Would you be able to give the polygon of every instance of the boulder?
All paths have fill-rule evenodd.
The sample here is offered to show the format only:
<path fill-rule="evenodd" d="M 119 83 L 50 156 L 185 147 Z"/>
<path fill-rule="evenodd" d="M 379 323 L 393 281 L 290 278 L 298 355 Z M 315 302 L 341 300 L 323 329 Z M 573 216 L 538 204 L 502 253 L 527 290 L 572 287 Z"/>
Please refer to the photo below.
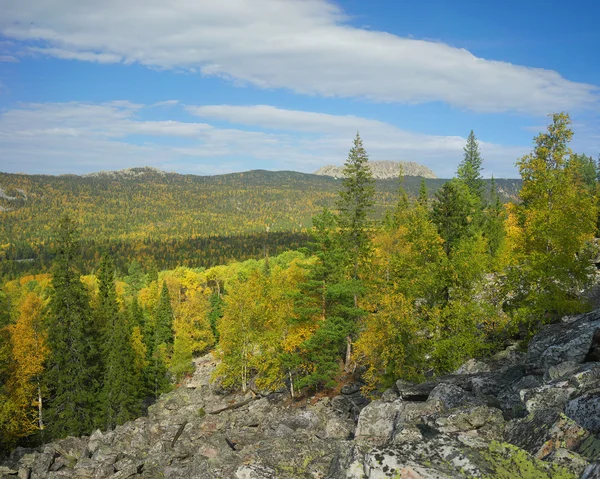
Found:
<path fill-rule="evenodd" d="M 384 444 L 390 441 L 392 437 L 398 416 L 404 408 L 404 404 L 400 401 L 396 401 L 392 403 L 388 403 L 380 401 L 373 401 L 361 411 L 355 433 L 355 439 L 357 442 L 378 444 Z"/>
<path fill-rule="evenodd" d="M 567 362 L 579 364 L 584 362 L 595 344 L 594 339 L 596 331 L 600 330 L 600 309 L 592 312 L 565 320 L 559 323 L 546 326 L 529 342 L 526 360 L 529 370 L 545 373 L 551 367 Z"/>
<path fill-rule="evenodd" d="M 544 385 L 531 389 L 520 391 L 521 398 L 525 405 L 526 410 L 530 413 L 540 410 L 547 409 L 556 409 L 562 412 L 565 406 L 575 391 L 575 388 L 569 387 L 568 381 Z"/>
<path fill-rule="evenodd" d="M 596 390 L 574 399 L 568 402 L 565 409 L 565 414 L 586 429 L 595 434 L 600 432 L 600 390 Z"/>
<path fill-rule="evenodd" d="M 441 401 L 441 402 L 446 409 L 453 409 L 457 407 L 469 404 L 481 404 L 480 400 L 460 387 L 453 384 L 441 383 L 433 389 L 429 395 L 428 401 L 437 400 Z"/>

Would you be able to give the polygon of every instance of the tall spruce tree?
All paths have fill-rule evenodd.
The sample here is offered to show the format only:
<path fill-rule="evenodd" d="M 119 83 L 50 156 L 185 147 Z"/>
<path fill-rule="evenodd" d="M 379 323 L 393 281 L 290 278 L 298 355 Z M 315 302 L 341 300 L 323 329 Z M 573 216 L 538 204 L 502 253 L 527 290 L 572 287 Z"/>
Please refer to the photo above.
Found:
<path fill-rule="evenodd" d="M 417 201 L 418 204 L 426 208 L 427 208 L 428 204 L 428 192 L 425 180 L 424 178 L 421 178 L 420 186 Z"/>
<path fill-rule="evenodd" d="M 53 262 L 52 275 L 52 286 L 50 298 L 50 309 L 47 319 L 49 355 L 47 368 L 46 381 L 50 394 L 49 407 L 47 415 L 47 428 L 52 437 L 63 437 L 67 435 L 81 435 L 90 431 L 95 424 L 97 415 L 98 377 L 98 356 L 93 339 L 100 333 L 95 329 L 87 293 L 74 266 L 77 260 L 78 235 L 73 219 L 69 216 L 62 216 L 56 234 L 56 254 Z"/>
<path fill-rule="evenodd" d="M 154 316 L 154 328 L 152 341 L 151 360 L 148 369 L 148 374 L 151 384 L 153 396 L 155 397 L 169 389 L 169 381 L 167 369 L 167 365 L 173 342 L 173 312 L 170 301 L 170 296 L 166 282 L 163 281 L 161 292 Z"/>
<path fill-rule="evenodd" d="M 340 198 L 337 203 L 339 214 L 338 221 L 343 240 L 350 256 L 351 275 L 354 280 L 359 279 L 359 272 L 360 266 L 366 259 L 370 251 L 370 239 L 368 231 L 370 222 L 368 217 L 374 205 L 375 183 L 369 166 L 367 153 L 363 146 L 361 138 L 357 133 L 347 159 L 344 165 L 342 187 L 339 193 Z"/>
<path fill-rule="evenodd" d="M 295 316 L 300 323 L 309 327 L 315 324 L 319 325 L 314 334 L 283 360 L 288 369 L 290 378 L 295 377 L 293 384 L 296 389 L 330 387 L 335 384 L 334 378 L 339 374 L 339 361 L 343 358 L 349 337 L 356 332 L 356 324 L 364 312 L 355 306 L 356 282 L 344 275 L 344 265 L 347 260 L 343 245 L 337 233 L 337 217 L 324 207 L 322 212 L 313 218 L 312 239 L 308 246 L 307 252 L 317 260 L 306 265 L 307 272 L 305 281 L 299 284 L 295 299 Z"/>
<path fill-rule="evenodd" d="M 473 221 L 474 198 L 470 193 L 465 183 L 457 179 L 453 179 L 446 183 L 436 192 L 435 196 L 436 200 L 433 206 L 431 214 L 433 222 L 437 225 L 439 234 L 444 239 L 444 249 L 447 255 L 451 256 L 453 250 L 460 241 L 465 237 L 472 236 L 474 232 Z"/>
<path fill-rule="evenodd" d="M 344 284 L 344 290 L 352 289 L 354 309 L 358 310 L 358 297 L 362 290 L 361 277 L 361 267 L 366 263 L 371 252 L 370 224 L 369 215 L 372 211 L 374 203 L 375 183 L 368 161 L 368 156 L 358 132 L 357 133 L 343 169 L 344 178 L 342 182 L 342 188 L 339 192 L 340 198 L 337 203 L 339 213 L 338 220 L 342 241 L 348 255 L 348 264 L 350 268 L 350 276 L 354 282 Z M 349 333 L 347 337 L 346 360 L 346 369 L 350 368 L 352 337 Z M 345 294 L 344 292 L 339 298 L 341 300 Z"/>
<path fill-rule="evenodd" d="M 498 193 L 494 177 L 492 176 L 490 190 L 490 200 L 485 212 L 484 225 L 484 235 L 487 241 L 488 252 L 493 258 L 497 255 L 504 241 L 505 235 L 505 229 L 504 224 L 506 217 L 502 202 Z"/>
<path fill-rule="evenodd" d="M 464 181 L 469 191 L 478 201 L 482 207 L 484 203 L 485 184 L 481 176 L 482 164 L 482 160 L 479 148 L 479 144 L 474 134 L 473 130 L 471 130 L 464 148 L 464 156 L 463 160 L 459 165 L 457 173 L 457 178 Z"/>
<path fill-rule="evenodd" d="M 102 319 L 104 325 L 102 351 L 103 352 L 104 378 L 101 394 L 102 410 L 101 422 L 104 427 L 111 428 L 136 416 L 140 411 L 140 386 L 134 363 L 134 354 L 131 342 L 131 328 L 127 316 L 120 313 L 117 301 L 114 274 L 114 265 L 110 256 L 105 255 L 102 259 L 99 271 L 99 315 Z"/>

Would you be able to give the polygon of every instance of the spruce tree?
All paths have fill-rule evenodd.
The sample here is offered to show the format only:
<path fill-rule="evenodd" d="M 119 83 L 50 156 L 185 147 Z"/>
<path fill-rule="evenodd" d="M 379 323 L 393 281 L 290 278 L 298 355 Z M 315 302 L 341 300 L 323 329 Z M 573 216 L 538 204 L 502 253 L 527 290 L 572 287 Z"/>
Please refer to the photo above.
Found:
<path fill-rule="evenodd" d="M 426 208 L 427 208 L 428 204 L 428 192 L 425 180 L 424 178 L 421 178 L 420 186 L 417 201 L 418 204 Z"/>
<path fill-rule="evenodd" d="M 140 411 L 140 389 L 134 365 L 134 354 L 131 343 L 131 327 L 127 317 L 119 312 L 116 295 L 116 290 L 114 276 L 114 265 L 110 256 L 106 255 L 102 258 L 99 273 L 99 314 L 103 321 L 104 326 L 102 350 L 103 352 L 104 378 L 101 395 L 102 407 L 102 413 L 101 422 L 104 427 L 111 428 L 136 416 Z"/>
<path fill-rule="evenodd" d="M 155 346 L 163 344 L 168 347 L 173 344 L 173 332 L 172 328 L 173 324 L 173 311 L 171 305 L 169 291 L 166 282 L 163 282 L 155 317 L 155 325 L 154 340 Z"/>
<path fill-rule="evenodd" d="M 405 189 L 404 184 L 405 179 L 402 165 L 400 165 L 399 178 L 399 183 L 397 195 L 398 198 L 395 212 L 394 213 L 394 224 L 398 225 L 402 216 L 406 214 L 407 210 L 409 209 L 409 205 L 408 196 Z"/>
<path fill-rule="evenodd" d="M 447 255 L 451 256 L 452 251 L 461 240 L 474 234 L 473 216 L 473 197 L 470 193 L 465 183 L 456 179 L 454 179 L 444 184 L 436 193 L 435 196 L 436 200 L 433 206 L 431 214 L 433 222 L 437 225 L 439 234 L 444 239 L 444 249 Z"/>
<path fill-rule="evenodd" d="M 457 173 L 457 178 L 463 181 L 466 185 L 470 193 L 477 199 L 482 207 L 484 203 L 484 198 L 485 184 L 481 176 L 482 164 L 482 160 L 479 148 L 479 144 L 474 134 L 473 130 L 471 130 L 464 148 L 464 156 L 463 160 L 459 165 Z"/>
<path fill-rule="evenodd" d="M 484 230 L 484 235 L 487 241 L 489 255 L 495 257 L 501 247 L 505 237 L 505 229 L 504 224 L 505 220 L 505 216 L 504 208 L 497 190 L 494 177 L 492 177 L 491 182 L 490 200 L 485 213 Z"/>
<path fill-rule="evenodd" d="M 346 244 L 352 269 L 351 275 L 356 281 L 359 277 L 359 267 L 369 254 L 370 248 L 370 240 L 368 232 L 369 224 L 368 214 L 372 211 L 374 202 L 375 184 L 368 162 L 368 156 L 363 146 L 361 138 L 357 133 L 347 159 L 344 165 L 342 187 L 339 193 L 340 198 L 337 203 L 339 214 L 338 221 L 343 240 Z"/>
<path fill-rule="evenodd" d="M 96 422 L 98 387 L 98 356 L 93 339 L 100 333 L 95 330 L 86 290 L 75 269 L 77 258 L 78 237 L 73 218 L 64 215 L 60 221 L 56 242 L 57 246 L 52 271 L 52 284 L 49 313 L 47 319 L 49 355 L 47 368 L 46 381 L 50 396 L 47 420 L 48 429 L 52 437 L 63 437 L 67 435 L 81 435 L 90 431 Z"/>
<path fill-rule="evenodd" d="M 371 251 L 371 240 L 369 231 L 370 221 L 368 217 L 374 207 L 375 183 L 368 161 L 368 156 L 358 132 L 343 169 L 344 178 L 342 182 L 342 188 L 339 192 L 340 198 L 337 203 L 339 213 L 338 218 L 342 241 L 348 256 L 347 264 L 350 268 L 350 275 L 352 282 L 344 284 L 344 292 L 340 291 L 340 301 L 349 290 L 352 294 L 354 310 L 358 310 L 358 297 L 362 289 L 360 269 L 362 265 L 366 263 Z M 346 361 L 346 369 L 350 366 L 352 335 L 348 334 L 347 338 Z M 344 327 L 336 325 L 334 330 L 339 331 Z"/>
<path fill-rule="evenodd" d="M 152 340 L 151 357 L 150 363 L 148 367 L 148 373 L 151 384 L 152 393 L 154 397 L 158 397 L 159 394 L 169 389 L 169 382 L 167 370 L 167 365 L 173 342 L 173 332 L 172 328 L 173 320 L 173 311 L 170 302 L 170 297 L 166 282 L 163 282 L 158 304 L 154 316 L 154 328 Z"/>

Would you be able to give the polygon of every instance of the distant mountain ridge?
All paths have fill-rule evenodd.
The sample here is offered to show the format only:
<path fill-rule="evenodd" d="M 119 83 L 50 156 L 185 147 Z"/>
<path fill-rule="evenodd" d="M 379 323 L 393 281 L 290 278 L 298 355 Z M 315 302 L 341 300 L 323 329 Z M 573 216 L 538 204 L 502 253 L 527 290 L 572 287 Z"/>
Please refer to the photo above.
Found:
<path fill-rule="evenodd" d="M 402 166 L 404 176 L 416 176 L 434 179 L 438 177 L 426 166 L 414 162 L 406 161 L 394 161 L 382 160 L 380 161 L 369 161 L 370 168 L 375 179 L 389 179 L 399 177 L 400 166 Z M 314 172 L 315 175 L 330 176 L 337 178 L 343 177 L 343 166 L 327 165 Z"/>
<path fill-rule="evenodd" d="M 81 231 L 86 240 L 84 271 L 90 271 L 95 263 L 95 255 L 100 245 L 111 249 L 118 267 L 124 270 L 129 257 L 153 256 L 164 268 L 179 265 L 202 267 L 262 256 L 267 240 L 270 254 L 300 247 L 307 229 L 311 226 L 311 218 L 325 207 L 335 211 L 341 180 L 330 176 L 287 171 L 256 170 L 211 176 L 171 173 L 148 167 L 141 167 L 86 175 L 35 175 L 0 173 L 0 251 L 0 275 L 44 271 L 51 259 L 53 231 L 62 214 L 69 212 L 78 219 Z M 377 220 L 397 204 L 398 177 L 387 179 L 376 179 L 375 210 L 372 217 Z M 521 179 L 496 179 L 496 187 L 503 201 L 517 200 Z M 417 197 L 422 179 L 417 176 L 405 176 L 404 187 L 411 198 Z M 448 180 L 427 177 L 425 181 L 430 198 Z M 490 188 L 490 181 L 486 179 L 486 190 Z"/>

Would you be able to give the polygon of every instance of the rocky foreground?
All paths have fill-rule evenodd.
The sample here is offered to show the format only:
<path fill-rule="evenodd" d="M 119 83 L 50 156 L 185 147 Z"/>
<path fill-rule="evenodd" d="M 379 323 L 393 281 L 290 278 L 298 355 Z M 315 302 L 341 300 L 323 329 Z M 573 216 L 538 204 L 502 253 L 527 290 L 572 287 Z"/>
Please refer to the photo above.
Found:
<path fill-rule="evenodd" d="M 228 393 L 209 380 L 215 365 L 210 356 L 198 359 L 196 374 L 187 384 L 159 399 L 146 416 L 107 432 L 96 431 L 89 437 L 63 439 L 33 450 L 17 449 L 0 469 L 1 478 L 226 478 L 249 479 L 278 478 L 389 478 L 414 479 L 481 478 L 561 478 L 600 478 L 600 439 L 600 310 L 544 328 L 531 342 L 526 354 L 510 348 L 487 362 L 469 361 L 455 373 L 417 386 L 399 380 L 394 389 L 387 390 L 379 400 L 368 402 L 359 392 L 359 383 L 345 386 L 338 397 L 292 402 L 285 391 L 270 393 Z"/>

